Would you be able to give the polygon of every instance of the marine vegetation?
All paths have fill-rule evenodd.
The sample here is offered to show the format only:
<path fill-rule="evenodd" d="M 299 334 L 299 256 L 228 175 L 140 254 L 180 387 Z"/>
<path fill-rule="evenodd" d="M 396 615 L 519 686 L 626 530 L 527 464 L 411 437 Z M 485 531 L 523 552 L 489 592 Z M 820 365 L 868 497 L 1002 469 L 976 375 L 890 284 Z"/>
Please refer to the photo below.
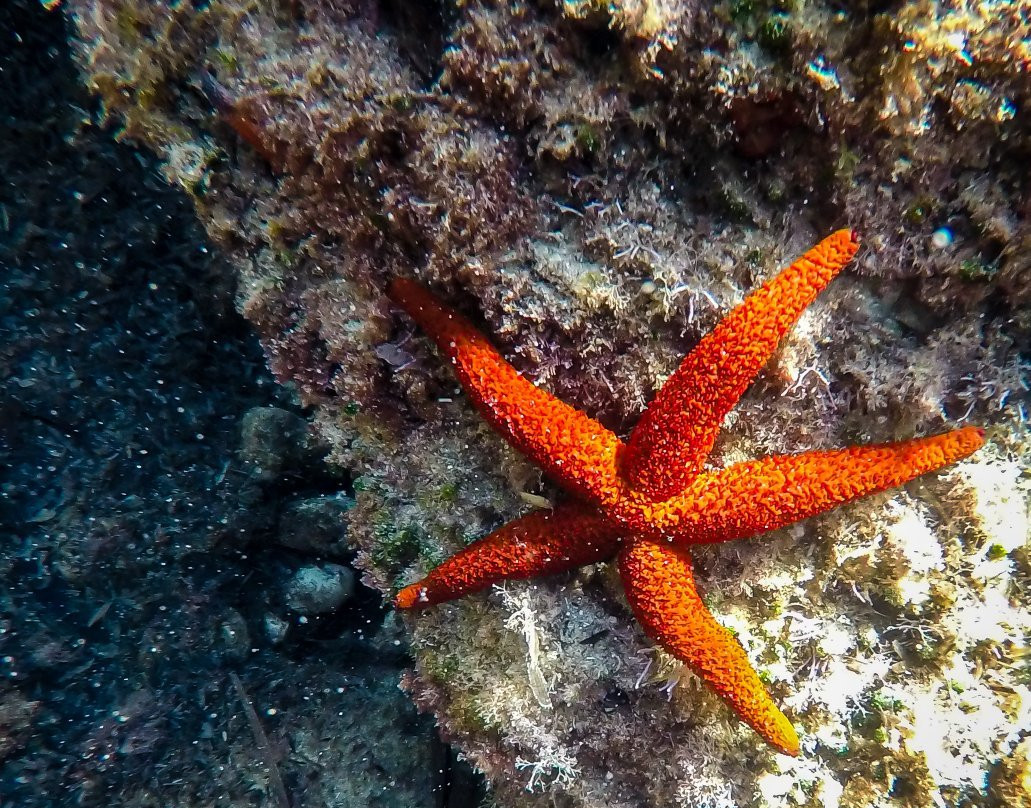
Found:
<path fill-rule="evenodd" d="M 689 668 L 648 638 L 634 620 L 615 563 L 497 586 L 420 612 L 391 612 L 381 645 L 395 655 L 411 650 L 401 679 L 406 694 L 488 781 L 498 808 L 924 808 L 925 805 L 1031 806 L 1031 53 L 1021 3 L 398 2 L 395 0 L 64 0 L 83 80 L 98 97 L 88 124 L 158 154 L 161 173 L 191 202 L 282 391 L 278 404 L 305 416 L 335 478 L 354 481 L 345 534 L 331 531 L 335 491 L 313 491 L 277 510 L 277 542 L 297 555 L 298 568 L 351 564 L 360 582 L 391 598 L 453 554 L 562 491 L 470 408 L 430 341 L 383 294 L 389 278 L 414 278 L 471 318 L 523 375 L 625 439 L 652 397 L 683 357 L 729 311 L 839 221 L 864 234 L 849 266 L 802 315 L 721 426 L 709 469 L 773 455 L 907 439 L 970 423 L 988 427 L 991 440 L 966 462 L 763 536 L 690 547 L 693 576 L 717 622 L 732 631 L 774 702 L 792 720 L 805 754 L 790 758 L 752 733 Z M 326 796 L 308 786 L 305 803 L 340 806 L 354 755 L 348 732 L 325 731 L 333 705 L 313 691 L 297 713 L 282 704 L 269 732 L 290 742 L 284 782 L 309 784 L 317 767 Z M 301 637 L 292 625 L 284 639 L 249 597 L 250 637 L 281 657 L 283 675 L 238 671 L 257 705 L 268 692 L 307 692 L 309 670 L 287 665 Z M 194 766 L 209 781 L 209 761 L 233 759 L 215 734 Z M 313 542 L 301 519 L 313 492 L 324 538 Z M 184 806 L 209 803 L 164 784 L 155 801 Z M 87 210 L 109 193 L 71 186 Z M 322 547 L 343 547 L 354 557 L 326 559 Z"/>
<path fill-rule="evenodd" d="M 524 379 L 468 321 L 413 281 L 395 280 L 389 295 L 429 334 L 453 365 L 460 383 L 487 422 L 575 498 L 548 511 L 534 511 L 477 540 L 398 593 L 395 604 L 402 609 L 425 607 L 481 590 L 503 580 L 551 574 L 617 557 L 627 601 L 648 635 L 689 666 L 750 726 L 783 754 L 798 755 L 799 738 L 791 723 L 774 703 L 736 638 L 713 618 L 696 589 L 688 545 L 730 540 L 780 528 L 862 496 L 893 487 L 969 455 L 984 444 L 984 432 L 976 426 L 895 443 L 772 456 L 719 469 L 704 468 L 723 421 L 803 311 L 855 254 L 859 245 L 854 232 L 842 229 L 823 240 L 735 308 L 688 354 L 644 412 L 625 443 L 606 427 Z"/>

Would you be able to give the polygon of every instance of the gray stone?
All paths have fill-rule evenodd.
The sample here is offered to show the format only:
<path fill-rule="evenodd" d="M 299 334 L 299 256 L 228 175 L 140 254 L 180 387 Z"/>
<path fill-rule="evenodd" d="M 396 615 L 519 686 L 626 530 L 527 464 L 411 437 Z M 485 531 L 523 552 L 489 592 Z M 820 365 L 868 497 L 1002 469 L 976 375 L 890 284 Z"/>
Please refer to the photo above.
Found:
<path fill-rule="evenodd" d="M 288 621 L 278 615 L 271 613 L 267 613 L 264 618 L 264 627 L 266 635 L 269 641 L 276 645 L 282 642 L 286 638 L 290 625 Z"/>
<path fill-rule="evenodd" d="M 256 407 L 248 411 L 242 418 L 241 429 L 240 457 L 246 462 L 253 464 L 266 474 L 277 474 L 285 470 L 300 467 L 309 455 L 308 423 L 298 415 L 276 407 Z"/>
<path fill-rule="evenodd" d="M 278 543 L 286 547 L 311 554 L 326 555 L 343 555 L 347 550 L 346 539 L 347 535 L 348 513 L 355 501 L 343 495 L 330 495 L 295 501 L 285 507 L 279 519 L 277 538 Z"/>
<path fill-rule="evenodd" d="M 289 608 L 303 615 L 310 615 L 330 612 L 340 607 L 354 593 L 355 577 L 352 569 L 336 564 L 306 565 L 297 570 L 287 583 L 284 590 L 285 602 Z"/>
<path fill-rule="evenodd" d="M 250 636 L 246 622 L 242 615 L 235 610 L 229 609 L 224 616 L 219 626 L 218 641 L 222 652 L 227 659 L 238 661 L 245 659 L 249 654 L 251 646 Z"/>

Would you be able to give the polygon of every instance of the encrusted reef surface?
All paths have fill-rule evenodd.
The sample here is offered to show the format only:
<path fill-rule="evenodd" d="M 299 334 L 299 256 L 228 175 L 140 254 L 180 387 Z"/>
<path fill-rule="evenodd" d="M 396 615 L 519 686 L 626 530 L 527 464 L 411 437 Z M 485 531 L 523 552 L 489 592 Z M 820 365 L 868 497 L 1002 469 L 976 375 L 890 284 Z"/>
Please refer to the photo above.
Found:
<path fill-rule="evenodd" d="M 849 272 L 820 296 L 725 426 L 717 461 L 922 435 L 959 422 L 986 425 L 990 444 L 969 460 L 934 476 L 755 540 L 697 549 L 698 578 L 717 617 L 732 628 L 802 736 L 803 755 L 793 761 L 770 752 L 687 674 L 649 648 L 605 565 L 551 580 L 512 584 L 406 619 L 417 661 L 404 686 L 491 781 L 497 804 L 581 806 L 824 806 L 1025 805 L 1029 803 L 1028 556 L 1028 354 L 1031 329 L 1031 79 L 1027 4 L 729 2 L 402 3 L 299 0 L 168 4 L 135 0 L 68 0 L 86 78 L 124 134 L 159 154 L 167 178 L 190 193 L 200 219 L 238 275 L 240 309 L 257 329 L 274 374 L 311 407 L 331 462 L 356 476 L 357 503 L 347 518 L 365 581 L 389 596 L 460 546 L 557 493 L 477 419 L 444 364 L 382 293 L 391 276 L 417 277 L 476 319 L 525 374 L 622 434 L 688 348 L 750 289 L 833 227 L 854 226 L 865 246 Z"/>

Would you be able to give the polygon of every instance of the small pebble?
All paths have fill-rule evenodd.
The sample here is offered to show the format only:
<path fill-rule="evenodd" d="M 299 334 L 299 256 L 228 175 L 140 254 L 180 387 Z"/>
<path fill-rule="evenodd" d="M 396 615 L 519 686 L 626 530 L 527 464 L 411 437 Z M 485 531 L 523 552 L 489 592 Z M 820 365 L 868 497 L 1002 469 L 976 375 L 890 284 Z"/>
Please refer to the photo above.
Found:
<path fill-rule="evenodd" d="M 220 627 L 220 647 L 226 658 L 238 661 L 246 657 L 251 646 L 250 637 L 245 619 L 240 613 L 234 610 L 229 610 L 223 618 Z"/>
<path fill-rule="evenodd" d="M 290 625 L 288 621 L 274 614 L 270 613 L 265 615 L 264 622 L 265 633 L 271 643 L 275 644 L 279 644 L 285 640 Z"/>
<path fill-rule="evenodd" d="M 285 602 L 288 607 L 302 615 L 312 615 L 330 612 L 338 608 L 352 596 L 355 585 L 355 577 L 353 571 L 346 567 L 334 564 L 308 565 L 297 570 L 285 586 Z"/>

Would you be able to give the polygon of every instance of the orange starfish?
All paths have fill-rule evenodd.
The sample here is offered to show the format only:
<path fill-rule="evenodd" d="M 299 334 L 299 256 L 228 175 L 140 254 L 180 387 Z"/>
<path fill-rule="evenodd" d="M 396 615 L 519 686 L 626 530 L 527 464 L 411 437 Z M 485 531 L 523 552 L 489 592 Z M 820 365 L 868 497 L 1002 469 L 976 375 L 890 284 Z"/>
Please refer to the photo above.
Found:
<path fill-rule="evenodd" d="M 973 427 L 898 443 L 769 457 L 716 470 L 704 468 L 722 422 L 803 310 L 853 256 L 859 246 L 853 231 L 841 230 L 825 239 L 741 303 L 690 352 L 645 411 L 625 444 L 607 428 L 524 379 L 469 322 L 413 281 L 394 280 L 388 293 L 427 333 L 453 365 L 459 381 L 480 413 L 500 434 L 575 497 L 550 511 L 530 513 L 473 543 L 397 594 L 396 605 L 404 609 L 425 607 L 478 591 L 502 580 L 551 574 L 617 557 L 627 599 L 645 632 L 678 659 L 683 660 L 749 725 L 781 752 L 797 756 L 800 744 L 795 729 L 770 698 L 739 643 L 712 616 L 697 593 L 686 545 L 736 539 L 782 527 L 867 494 L 893 487 L 969 455 L 984 443 L 984 431 Z"/>

